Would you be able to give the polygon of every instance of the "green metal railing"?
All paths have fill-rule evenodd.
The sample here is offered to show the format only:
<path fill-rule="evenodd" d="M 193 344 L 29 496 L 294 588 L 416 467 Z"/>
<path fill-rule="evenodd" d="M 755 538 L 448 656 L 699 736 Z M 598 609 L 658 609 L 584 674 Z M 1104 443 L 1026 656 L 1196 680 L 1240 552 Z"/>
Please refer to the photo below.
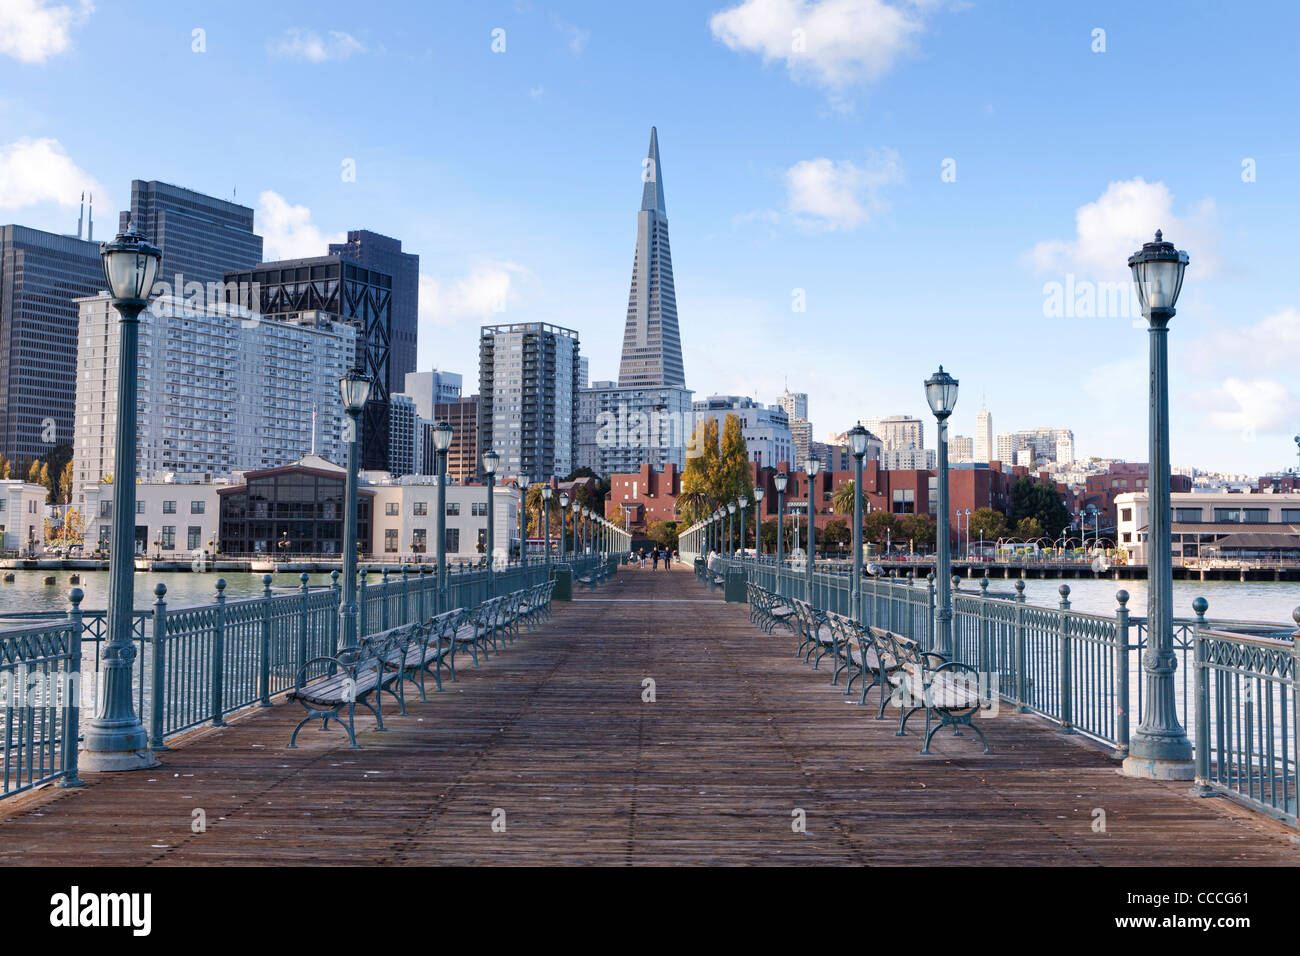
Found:
<path fill-rule="evenodd" d="M 297 592 L 272 594 L 270 574 L 263 577 L 263 596 L 239 601 L 227 600 L 220 580 L 212 603 L 179 609 L 168 608 L 165 585 L 157 585 L 152 609 L 135 614 L 136 650 L 133 679 L 137 708 L 155 750 L 165 750 L 168 738 L 204 725 L 222 725 L 229 714 L 256 706 L 271 706 L 273 697 L 293 689 L 305 661 L 336 654 L 341 638 L 341 591 L 337 571 L 330 586 L 310 588 L 305 573 Z M 76 748 L 64 745 L 78 736 L 78 711 L 94 707 L 100 650 L 105 640 L 105 611 L 81 611 L 75 604 L 66 617 L 54 619 L 47 613 L 5 615 L 11 619 L 32 619 L 33 624 L 0 633 L 0 798 L 58 779 L 76 780 Z M 591 552 L 548 564 L 543 556 L 489 570 L 484 567 L 448 568 L 446 591 L 440 595 L 433 565 L 406 566 L 374 576 L 361 572 L 358 594 L 360 634 L 366 636 L 547 581 L 553 567 L 571 567 L 576 576 L 588 573 L 608 556 Z M 28 691 L 28 684 L 41 688 L 41 696 Z"/>
<path fill-rule="evenodd" d="M 1054 608 L 1025 604 L 1023 581 L 1016 581 L 1014 595 L 991 596 L 985 578 L 978 593 L 953 592 L 953 658 L 976 669 L 999 699 L 1058 724 L 1064 732 L 1080 733 L 1110 745 L 1118 757 L 1127 755 L 1130 731 L 1140 723 L 1145 703 L 1140 659 L 1147 640 L 1146 619 L 1129 614 L 1127 592 L 1119 591 L 1114 616 L 1083 613 L 1070 608 L 1068 584 L 1060 586 L 1061 602 Z M 1179 662 L 1175 699 L 1197 756 L 1201 789 L 1229 795 L 1296 824 L 1296 759 L 1300 728 L 1297 641 L 1287 624 L 1206 620 L 1207 602 L 1197 598 L 1194 617 L 1174 620 L 1174 646 Z M 857 609 L 851 596 L 851 574 L 835 569 L 808 571 L 790 564 L 778 570 L 772 558 L 718 559 L 721 573 L 734 563 L 745 567 L 748 580 L 787 598 L 806 600 L 818 609 L 854 617 L 865 625 L 884 628 L 915 640 L 927 649 L 935 647 L 935 591 L 933 579 L 863 577 Z"/>

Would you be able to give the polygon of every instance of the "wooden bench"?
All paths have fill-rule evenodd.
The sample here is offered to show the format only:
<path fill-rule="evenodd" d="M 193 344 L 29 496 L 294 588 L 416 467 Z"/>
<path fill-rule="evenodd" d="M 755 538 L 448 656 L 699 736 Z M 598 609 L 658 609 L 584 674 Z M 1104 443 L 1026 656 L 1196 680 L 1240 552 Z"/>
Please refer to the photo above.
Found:
<path fill-rule="evenodd" d="M 955 736 L 961 736 L 960 727 L 967 726 L 979 736 L 985 754 L 991 753 L 985 734 L 972 720 L 987 703 L 980 691 L 979 671 L 967 664 L 948 660 L 936 652 L 923 650 L 917 642 L 883 629 L 873 627 L 866 630 L 880 660 L 895 662 L 895 666 L 885 677 L 894 689 L 891 696 L 902 708 L 897 736 L 905 735 L 906 722 L 917 710 L 924 710 L 926 717 L 925 737 L 921 753 L 929 755 L 931 738 L 944 726 L 952 726 Z"/>
<path fill-rule="evenodd" d="M 789 602 L 767 589 L 752 583 L 747 583 L 747 591 L 750 607 L 750 619 L 765 632 L 771 634 L 777 624 L 786 627 L 793 633 L 797 633 L 794 608 Z"/>
<path fill-rule="evenodd" d="M 417 623 L 393 629 L 362 639 L 356 647 L 344 648 L 334 655 L 316 657 L 304 663 L 295 677 L 296 689 L 290 692 L 289 699 L 299 702 L 308 712 L 291 733 L 289 748 L 296 748 L 296 739 L 303 726 L 315 719 L 322 719 L 322 729 L 328 730 L 330 719 L 342 725 L 348 734 L 351 748 L 356 748 L 355 713 L 358 703 L 369 709 L 376 718 L 378 730 L 384 730 L 382 711 L 382 693 L 387 691 L 400 701 L 400 696 L 392 687 L 400 678 L 400 671 L 386 665 L 385 660 L 399 653 L 404 654 L 421 626 Z M 308 681 L 309 673 L 317 667 L 323 668 L 325 673 Z"/>

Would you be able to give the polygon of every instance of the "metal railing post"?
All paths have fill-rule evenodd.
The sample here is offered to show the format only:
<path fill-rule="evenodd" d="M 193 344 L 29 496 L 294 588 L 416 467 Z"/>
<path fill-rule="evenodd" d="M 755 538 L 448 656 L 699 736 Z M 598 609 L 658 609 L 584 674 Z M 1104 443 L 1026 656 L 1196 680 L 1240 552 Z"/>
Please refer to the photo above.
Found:
<path fill-rule="evenodd" d="M 932 650 L 934 646 L 935 630 L 935 607 L 936 593 L 934 572 L 930 572 L 927 576 L 927 621 L 925 650 Z"/>
<path fill-rule="evenodd" d="M 1016 596 L 1015 635 L 1015 661 L 1018 705 L 1017 712 L 1026 714 L 1029 710 L 1028 704 L 1029 684 L 1027 670 L 1027 636 L 1024 618 L 1025 609 L 1025 582 L 1019 578 L 1015 583 Z"/>
<path fill-rule="evenodd" d="M 1202 596 L 1193 600 L 1195 623 L 1193 632 L 1195 679 L 1195 739 L 1193 743 L 1194 751 L 1195 779 L 1191 790 L 1192 795 L 1206 797 L 1214 795 L 1214 790 L 1209 786 L 1210 744 L 1209 668 L 1206 640 L 1201 631 L 1207 625 L 1205 614 L 1209 604 Z"/>
<path fill-rule="evenodd" d="M 82 588 L 74 587 L 69 592 L 70 607 L 67 614 L 69 647 L 68 670 L 68 680 L 64 688 L 63 715 L 63 747 L 61 757 L 61 779 L 58 786 L 66 788 L 84 785 L 78 774 L 79 737 L 79 711 L 82 697 L 81 670 L 82 661 L 81 652 L 83 625 L 80 605 L 85 596 Z"/>
<path fill-rule="evenodd" d="M 381 631 L 387 631 L 390 627 L 389 617 L 390 619 L 389 569 L 385 568 L 382 572 L 381 577 L 381 592 L 382 596 L 381 605 Z"/>
<path fill-rule="evenodd" d="M 368 570 L 363 568 L 360 572 L 359 589 L 359 637 L 363 637 L 368 636 L 367 605 L 367 598 L 366 594 Z"/>
<path fill-rule="evenodd" d="M 400 567 L 401 579 L 401 618 L 399 626 L 403 626 L 410 623 L 409 608 L 409 586 L 408 567 L 404 562 Z"/>
<path fill-rule="evenodd" d="M 167 749 L 163 741 L 165 709 L 164 698 L 166 671 L 166 638 L 167 632 L 166 585 L 160 582 L 155 587 L 155 599 L 151 653 L 150 716 L 150 740 L 153 751 L 163 751 Z"/>
<path fill-rule="evenodd" d="M 1074 732 L 1072 720 L 1072 679 L 1069 611 L 1070 605 L 1069 597 L 1070 587 L 1063 583 L 1058 590 L 1061 596 L 1058 635 L 1059 646 L 1058 653 L 1058 693 L 1060 697 L 1060 722 L 1059 733 L 1068 734 Z"/>
<path fill-rule="evenodd" d="M 337 654 L 340 649 L 340 620 L 344 611 L 344 606 L 341 593 L 340 574 L 339 570 L 332 570 L 331 575 L 331 586 L 334 596 L 334 601 L 336 613 L 330 615 L 330 644 L 332 649 L 331 653 Z"/>
<path fill-rule="evenodd" d="M 260 640 L 258 685 L 259 689 L 259 707 L 270 707 L 270 665 L 272 638 L 272 595 L 271 584 L 273 579 L 270 574 L 265 574 L 262 579 L 264 588 L 262 599 L 262 623 Z"/>
<path fill-rule="evenodd" d="M 220 578 L 216 583 L 217 592 L 212 650 L 211 690 L 212 694 L 212 726 L 224 726 L 223 716 L 224 676 L 224 665 L 225 599 L 224 590 L 227 585 L 225 578 Z"/>
<path fill-rule="evenodd" d="M 985 575 L 979 583 L 981 592 L 980 596 L 978 630 L 978 657 L 977 668 L 989 685 L 989 692 L 992 692 L 992 679 L 989 649 L 988 594 L 989 580 Z"/>
<path fill-rule="evenodd" d="M 295 669 L 295 689 L 301 689 L 304 681 L 303 667 L 308 659 L 309 602 L 308 583 L 309 575 L 304 571 L 300 577 L 301 605 Z"/>
<path fill-rule="evenodd" d="M 1115 595 L 1119 606 L 1116 612 L 1116 636 L 1114 666 L 1115 722 L 1116 756 L 1121 758 L 1127 757 L 1130 730 L 1129 693 L 1130 672 L 1129 663 L 1130 613 L 1127 606 L 1130 594 L 1122 589 Z"/>

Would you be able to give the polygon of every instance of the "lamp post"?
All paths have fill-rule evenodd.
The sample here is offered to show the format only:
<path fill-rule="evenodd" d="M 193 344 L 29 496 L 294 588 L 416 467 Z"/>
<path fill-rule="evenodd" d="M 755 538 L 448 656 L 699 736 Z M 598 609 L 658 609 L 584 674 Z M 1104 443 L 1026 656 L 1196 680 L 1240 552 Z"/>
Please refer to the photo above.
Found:
<path fill-rule="evenodd" d="M 520 535 L 520 542 L 519 555 L 521 567 L 527 569 L 527 500 L 529 483 L 527 478 L 522 478 L 519 483 L 520 491 L 519 525 Z"/>
<path fill-rule="evenodd" d="M 1150 374 L 1149 424 L 1148 644 L 1143 661 L 1147 693 L 1147 706 L 1140 726 L 1130 739 L 1129 754 L 1122 765 L 1125 773 L 1131 776 L 1160 779 L 1191 779 L 1194 775 L 1191 744 L 1178 719 L 1174 691 L 1174 674 L 1178 663 L 1173 647 L 1173 623 L 1167 333 L 1188 261 L 1187 253 L 1164 241 L 1159 230 L 1152 241 L 1128 259 L 1142 308 L 1149 325 Z"/>
<path fill-rule="evenodd" d="M 439 612 L 445 610 L 446 569 L 445 492 L 448 453 L 453 436 L 453 428 L 449 422 L 444 420 L 438 422 L 432 429 L 434 445 L 437 457 L 436 466 L 436 485 L 437 489 L 436 502 L 437 513 L 435 525 L 436 541 L 437 586 L 439 595 Z"/>
<path fill-rule="evenodd" d="M 549 580 L 551 565 L 551 551 L 550 518 L 551 502 L 553 495 L 553 488 L 549 482 L 542 486 L 541 494 L 543 502 L 544 530 L 546 561 Z"/>
<path fill-rule="evenodd" d="M 924 382 L 927 401 L 937 421 L 938 445 L 936 569 L 937 603 L 936 611 L 937 617 L 936 635 L 939 653 L 950 658 L 952 654 L 951 562 L 949 532 L 948 473 L 948 446 L 947 421 L 953 410 L 957 399 L 958 381 L 940 367 L 938 371 Z"/>
<path fill-rule="evenodd" d="M 747 528 L 745 518 L 745 513 L 749 503 L 748 496 L 741 495 L 737 500 L 739 520 L 738 521 L 738 537 L 742 563 L 745 559 L 745 549 Z"/>
<path fill-rule="evenodd" d="M 482 457 L 482 467 L 487 480 L 487 535 L 485 551 L 485 556 L 487 560 L 487 576 L 489 591 L 491 593 L 494 571 L 494 547 L 495 543 L 494 532 L 494 495 L 495 475 L 499 462 L 499 456 L 494 450 L 490 449 Z"/>
<path fill-rule="evenodd" d="M 569 495 L 562 491 L 559 496 L 560 512 L 559 558 L 561 564 L 565 563 L 567 530 L 566 523 L 566 513 L 570 503 Z"/>
<path fill-rule="evenodd" d="M 776 571 L 777 591 L 779 592 L 783 562 L 784 534 L 784 521 L 783 517 L 784 497 L 788 481 L 788 474 L 784 472 L 777 472 L 773 478 L 774 487 L 777 493 L 778 502 L 777 513 L 776 562 Z"/>
<path fill-rule="evenodd" d="M 819 457 L 814 454 L 805 459 L 804 467 L 808 477 L 807 554 L 807 589 L 805 599 L 811 603 L 813 598 L 813 580 L 815 545 L 814 493 L 815 479 L 820 470 L 821 462 Z"/>
<path fill-rule="evenodd" d="M 133 644 L 133 587 L 135 540 L 139 315 L 147 306 L 162 253 L 129 225 L 126 232 L 100 247 L 102 263 L 113 306 L 119 314 L 118 389 L 107 629 L 108 637 L 101 664 L 101 687 L 95 716 L 86 726 L 80 769 L 89 772 L 143 769 L 157 765 L 146 734 L 132 701 L 132 663 L 137 653 Z"/>
<path fill-rule="evenodd" d="M 762 511 L 761 504 L 765 496 L 765 490 L 760 486 L 755 488 L 755 540 L 756 564 L 762 555 L 761 532 L 761 527 Z"/>
<path fill-rule="evenodd" d="M 347 441 L 347 472 L 345 480 L 345 509 L 342 551 L 343 601 L 341 611 L 344 619 L 343 642 L 344 647 L 356 647 L 358 643 L 358 608 L 356 595 L 358 520 L 358 474 L 359 420 L 371 388 L 370 379 L 353 368 L 340 379 L 340 391 L 344 408 L 348 418 L 345 424 L 344 436 Z"/>
<path fill-rule="evenodd" d="M 733 531 L 734 517 L 737 511 L 736 501 L 728 502 L 726 507 L 727 517 L 726 521 L 727 527 L 727 547 L 728 557 L 734 556 Z"/>
<path fill-rule="evenodd" d="M 868 431 L 858 423 L 848 433 L 850 447 L 854 460 L 854 521 L 852 533 L 853 563 L 853 576 L 850 594 L 853 602 L 853 619 L 859 620 L 861 605 L 859 597 L 862 571 L 862 539 L 863 529 L 862 498 L 863 462 L 868 443 Z"/>

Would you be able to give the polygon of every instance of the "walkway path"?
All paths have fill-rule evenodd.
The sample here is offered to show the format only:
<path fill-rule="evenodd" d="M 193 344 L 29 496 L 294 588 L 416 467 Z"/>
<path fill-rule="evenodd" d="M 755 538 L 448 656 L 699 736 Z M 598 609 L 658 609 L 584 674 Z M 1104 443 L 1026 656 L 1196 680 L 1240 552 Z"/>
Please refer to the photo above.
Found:
<path fill-rule="evenodd" d="M 164 754 L 158 770 L 94 778 L 84 789 L 45 791 L 0 805 L 0 864 L 403 864 L 630 863 L 1297 864 L 1300 852 L 1290 829 L 1217 799 L 1193 799 L 1184 784 L 1149 783 L 1120 777 L 1111 758 L 1031 717 L 1004 713 L 986 723 L 994 755 L 982 756 L 972 739 L 939 735 L 934 756 L 920 756 L 917 734 L 894 737 L 894 720 L 877 721 L 795 657 L 789 637 L 764 635 L 748 623 L 747 610 L 701 591 L 689 570 L 654 571 L 625 570 L 598 592 L 556 607 L 554 619 L 423 705 L 417 702 L 384 733 L 364 732 L 359 751 L 341 747 L 342 733 L 305 729 L 296 752 L 284 748 L 300 709 L 283 705 L 198 736 Z M 641 700 L 647 677 L 655 681 L 655 702 Z M 806 833 L 794 830 L 797 809 L 806 816 Z M 206 818 L 206 832 L 192 832 L 199 810 Z M 1103 811 L 1105 832 L 1093 830 Z"/>

